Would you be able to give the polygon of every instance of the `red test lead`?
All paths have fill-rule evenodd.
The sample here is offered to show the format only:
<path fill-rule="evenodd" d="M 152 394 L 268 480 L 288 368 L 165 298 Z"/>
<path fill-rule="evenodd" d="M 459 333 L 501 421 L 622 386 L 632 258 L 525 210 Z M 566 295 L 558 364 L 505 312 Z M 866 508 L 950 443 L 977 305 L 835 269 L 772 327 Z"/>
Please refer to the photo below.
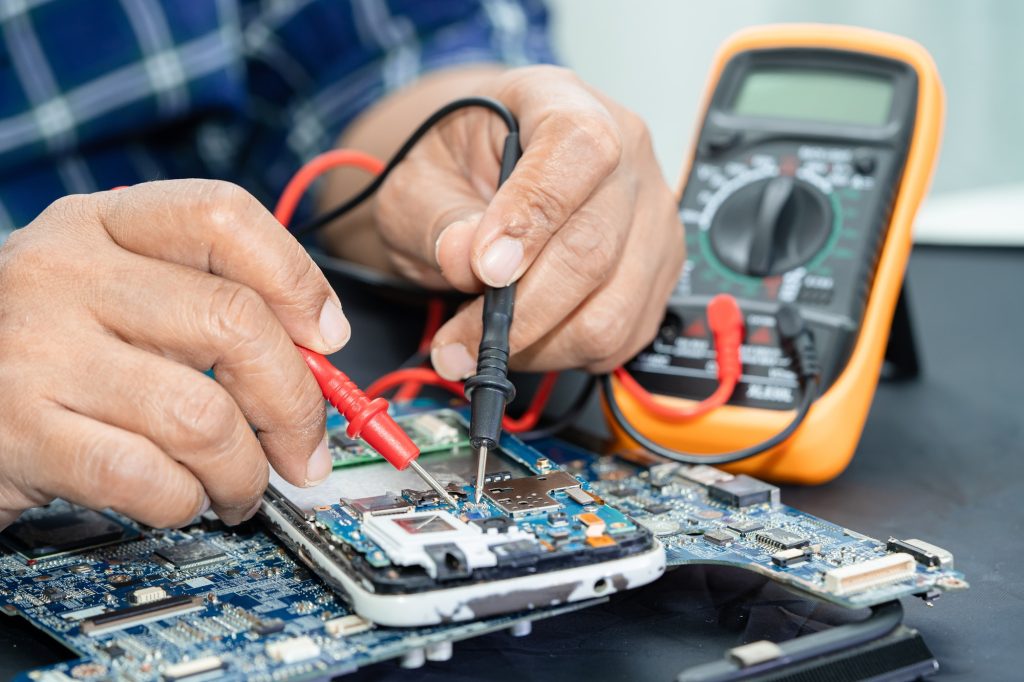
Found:
<path fill-rule="evenodd" d="M 347 433 L 350 438 L 360 438 L 398 470 L 412 469 L 449 505 L 457 507 L 456 502 L 441 484 L 415 461 L 420 453 L 418 447 L 388 413 L 388 403 L 380 398 L 372 400 L 346 375 L 334 366 L 322 355 L 300 346 L 296 346 L 316 380 L 326 400 L 344 416 L 348 424 Z M 274 215 L 286 229 L 302 197 L 314 180 L 328 170 L 341 167 L 357 167 L 375 175 L 383 171 L 384 165 L 372 156 L 359 151 L 336 149 L 321 154 L 305 165 L 288 183 L 275 209 Z"/>
<path fill-rule="evenodd" d="M 398 470 L 404 470 L 410 466 L 449 505 L 456 507 L 456 502 L 440 483 L 427 472 L 415 461 L 421 452 L 408 435 L 388 413 L 388 402 L 381 398 L 369 399 L 348 376 L 334 366 L 322 355 L 297 345 L 299 351 L 317 381 L 326 400 L 344 416 L 348 424 L 347 433 L 350 438 L 360 438 Z"/>

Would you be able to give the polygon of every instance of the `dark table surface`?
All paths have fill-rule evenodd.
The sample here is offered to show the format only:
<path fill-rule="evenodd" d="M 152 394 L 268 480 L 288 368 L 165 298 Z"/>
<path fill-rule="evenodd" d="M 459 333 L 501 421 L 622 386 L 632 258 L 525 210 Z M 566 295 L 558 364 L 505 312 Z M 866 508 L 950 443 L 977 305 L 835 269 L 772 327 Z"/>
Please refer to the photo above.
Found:
<path fill-rule="evenodd" d="M 942 598 L 931 609 L 917 599 L 905 600 L 906 623 L 920 630 L 942 667 L 938 680 L 1005 680 L 1022 678 L 1018 661 L 1024 627 L 1024 586 L 1021 581 L 1024 558 L 1024 370 L 1024 250 L 916 248 L 909 269 L 911 313 L 919 339 L 925 372 L 917 381 L 880 384 L 858 451 L 848 470 L 830 484 L 814 488 L 783 487 L 784 502 L 875 537 L 917 537 L 951 550 L 972 589 Z M 758 639 L 782 640 L 818 629 L 847 615 L 795 596 L 750 573 L 717 567 L 688 567 L 671 571 L 653 585 L 612 598 L 609 603 L 537 623 L 528 638 L 496 633 L 456 644 L 453 660 L 406 672 L 395 663 L 379 664 L 344 679 L 351 680 L 612 680 L 671 680 L 683 668 L 720 658 L 727 648 Z M 416 308 L 382 301 L 338 283 L 356 336 L 337 361 L 361 383 L 394 366 L 414 349 L 423 314 Z M 22 669 L 52 661 L 53 647 L 24 623 L 0 618 L 0 672 Z M 598 432 L 604 427 L 595 406 L 580 423 Z"/>

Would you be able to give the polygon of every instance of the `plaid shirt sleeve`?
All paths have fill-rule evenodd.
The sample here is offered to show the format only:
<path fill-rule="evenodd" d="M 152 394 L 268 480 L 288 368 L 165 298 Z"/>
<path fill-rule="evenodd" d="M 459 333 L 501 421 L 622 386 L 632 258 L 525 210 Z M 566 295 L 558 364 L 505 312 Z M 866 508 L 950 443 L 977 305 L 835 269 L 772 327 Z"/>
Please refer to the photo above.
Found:
<path fill-rule="evenodd" d="M 0 235 L 28 222 L 57 197 L 160 178 L 209 177 L 237 181 L 269 205 L 301 163 L 332 145 L 347 124 L 377 100 L 433 70 L 471 63 L 491 62 L 518 65 L 553 61 L 547 34 L 547 12 L 539 0 L 188 0 L 0 0 Z"/>

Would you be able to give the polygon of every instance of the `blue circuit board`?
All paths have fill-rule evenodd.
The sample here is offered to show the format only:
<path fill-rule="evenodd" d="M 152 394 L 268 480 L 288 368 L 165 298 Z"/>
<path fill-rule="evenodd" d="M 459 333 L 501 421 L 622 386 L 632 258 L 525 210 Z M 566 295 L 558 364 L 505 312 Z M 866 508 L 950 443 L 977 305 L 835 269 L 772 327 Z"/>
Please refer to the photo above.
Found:
<path fill-rule="evenodd" d="M 344 421 L 332 413 L 328 419 L 328 434 L 334 453 L 335 471 L 328 480 L 313 490 L 292 487 L 279 478 L 273 479 L 272 503 L 282 514 L 281 520 L 344 570 L 374 582 L 381 591 L 400 581 L 404 592 L 423 591 L 591 564 L 653 550 L 656 546 L 651 533 L 622 512 L 588 493 L 589 484 L 561 470 L 546 456 L 507 434 L 490 457 L 481 502 L 473 501 L 477 454 L 469 445 L 467 414 L 430 403 L 416 403 L 392 409 L 397 423 L 412 436 L 423 453 L 421 463 L 447 490 L 457 503 L 453 509 L 411 472 L 397 472 L 377 456 L 368 456 L 361 446 L 345 441 Z M 396 561 L 381 544 L 382 526 L 427 514 L 444 514 L 451 531 L 445 544 L 455 547 L 445 563 L 454 561 L 457 568 L 450 570 L 424 553 L 410 559 L 407 551 Z M 460 564 L 463 540 L 468 543 L 464 556 L 472 556 L 481 531 L 494 539 L 495 545 L 482 550 L 496 552 L 497 562 L 481 567 Z M 329 564 L 319 568 L 329 574 Z"/>
<path fill-rule="evenodd" d="M 599 454 L 557 439 L 547 439 L 531 445 L 573 473 L 592 482 L 590 490 L 652 531 L 665 546 L 668 566 L 691 564 L 719 564 L 752 570 L 804 594 L 850 608 L 861 608 L 916 594 L 927 599 L 969 587 L 962 574 L 954 569 L 952 554 L 920 540 L 878 540 L 780 503 L 778 489 L 749 477 L 736 477 L 713 467 L 698 465 L 659 464 L 648 469 L 616 456 Z"/>
<path fill-rule="evenodd" d="M 436 627 L 384 628 L 362 620 L 341 599 L 258 525 L 229 530 L 210 517 L 185 529 L 160 531 L 142 527 L 116 514 L 91 512 L 58 501 L 44 509 L 30 511 L 0 537 L 0 607 L 6 615 L 21 617 L 72 649 L 80 658 L 21 674 L 20 680 L 63 682 L 70 680 L 266 680 L 322 678 L 341 675 L 369 664 L 586 606 L 589 602 Z M 663 542 L 670 564 L 722 564 L 756 571 L 799 592 L 848 607 L 860 607 L 910 595 L 926 595 L 968 587 L 944 551 L 916 540 L 896 547 L 781 504 L 774 488 L 753 480 L 735 480 L 715 468 L 664 465 L 646 468 L 554 439 L 527 444 L 505 437 L 496 467 L 512 466 L 517 479 L 569 471 L 583 496 L 552 490 L 566 523 L 557 515 L 530 513 L 512 516 L 492 497 L 477 505 L 466 499 L 471 485 L 464 475 L 462 414 L 420 402 L 395 413 L 404 422 L 428 413 L 437 420 L 406 424 L 419 442 L 437 440 L 422 462 L 454 489 L 462 489 L 457 514 L 467 520 L 507 519 L 537 539 L 544 552 L 570 551 L 614 540 L 619 533 L 645 529 Z M 359 513 L 348 501 L 318 505 L 309 514 L 318 531 L 341 539 L 371 566 L 391 563 L 361 531 Z M 413 503 L 394 490 L 375 504 L 409 504 L 416 509 L 441 508 L 427 497 Z M 378 466 L 371 456 L 358 463 L 342 453 L 335 462 L 349 474 Z M 914 557 L 910 573 L 902 562 L 871 569 L 872 562 Z M 596 535 L 579 517 L 593 514 L 603 531 Z M 329 423 L 336 434 L 344 425 L 333 415 Z M 337 439 L 331 449 L 353 447 Z"/>
<path fill-rule="evenodd" d="M 314 575 L 298 563 L 270 536 L 255 526 L 244 532 L 198 525 L 181 530 L 159 531 L 140 527 L 115 514 L 90 512 L 58 501 L 48 507 L 28 512 L 13 532 L 52 527 L 54 519 L 67 526 L 69 519 L 80 518 L 76 531 L 108 534 L 120 527 L 120 538 L 104 547 L 67 552 L 36 559 L 9 548 L 0 558 L 0 609 L 9 616 L 21 616 L 80 655 L 79 659 L 20 674 L 19 681 L 66 682 L 70 680 L 265 680 L 331 678 L 377 662 L 536 619 L 586 606 L 581 604 L 454 625 L 405 629 L 377 627 L 358 618 Z"/>

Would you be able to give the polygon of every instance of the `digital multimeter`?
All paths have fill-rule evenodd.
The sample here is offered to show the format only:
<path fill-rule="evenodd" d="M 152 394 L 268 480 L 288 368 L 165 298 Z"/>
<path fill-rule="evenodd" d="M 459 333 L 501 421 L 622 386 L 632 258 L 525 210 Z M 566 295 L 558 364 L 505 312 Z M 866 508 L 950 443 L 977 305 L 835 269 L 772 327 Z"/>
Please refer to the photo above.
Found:
<path fill-rule="evenodd" d="M 669 405 L 689 405 L 716 390 L 715 354 L 704 319 L 707 303 L 715 294 L 730 293 L 738 300 L 745 322 L 741 378 L 728 404 L 694 420 L 678 421 L 651 414 L 618 383 L 612 384 L 615 401 L 635 429 L 659 445 L 695 453 L 716 453 L 747 447 L 783 430 L 791 420 L 802 390 L 778 341 L 775 313 L 784 302 L 795 305 L 812 330 L 822 369 L 819 396 L 794 435 L 779 447 L 724 468 L 780 481 L 815 483 L 830 480 L 846 467 L 858 442 L 879 375 L 911 245 L 912 221 L 930 180 L 940 140 L 944 105 L 942 88 L 934 63 L 923 47 L 908 39 L 859 28 L 818 25 L 763 26 L 735 34 L 721 49 L 712 70 L 691 164 L 683 174 L 678 211 L 685 228 L 687 259 L 656 341 L 626 366 L 639 385 Z M 612 428 L 622 441 L 630 441 L 614 422 Z"/>

